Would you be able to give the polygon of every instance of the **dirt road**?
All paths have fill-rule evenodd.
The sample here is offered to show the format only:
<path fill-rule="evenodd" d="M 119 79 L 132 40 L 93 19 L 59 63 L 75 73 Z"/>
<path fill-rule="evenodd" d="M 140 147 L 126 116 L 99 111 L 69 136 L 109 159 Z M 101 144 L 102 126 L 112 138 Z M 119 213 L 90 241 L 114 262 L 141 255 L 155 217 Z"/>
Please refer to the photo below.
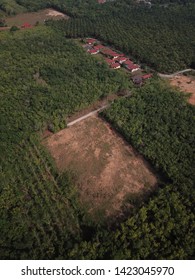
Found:
<path fill-rule="evenodd" d="M 158 73 L 158 76 L 162 78 L 172 78 L 180 74 L 184 74 L 183 73 L 192 71 L 195 72 L 195 70 L 193 69 L 189 69 L 191 68 L 183 70 L 170 74 L 166 74 Z"/>
<path fill-rule="evenodd" d="M 108 104 L 103 106 L 102 107 L 87 114 L 71 122 L 67 124 L 67 127 L 69 127 L 87 118 L 91 116 L 95 115 L 100 111 L 108 107 L 110 105 Z"/>

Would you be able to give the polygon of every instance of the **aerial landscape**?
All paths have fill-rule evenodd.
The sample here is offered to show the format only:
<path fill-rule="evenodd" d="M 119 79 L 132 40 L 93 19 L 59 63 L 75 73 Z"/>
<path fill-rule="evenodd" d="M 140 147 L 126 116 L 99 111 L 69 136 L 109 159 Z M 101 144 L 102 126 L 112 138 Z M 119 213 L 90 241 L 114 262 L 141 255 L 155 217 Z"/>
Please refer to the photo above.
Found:
<path fill-rule="evenodd" d="M 112 260 L 116 259 L 155 260 L 190 260 L 195 259 L 195 75 L 195 0 L 9 0 L 0 0 L 0 183 L 0 260 Z"/>

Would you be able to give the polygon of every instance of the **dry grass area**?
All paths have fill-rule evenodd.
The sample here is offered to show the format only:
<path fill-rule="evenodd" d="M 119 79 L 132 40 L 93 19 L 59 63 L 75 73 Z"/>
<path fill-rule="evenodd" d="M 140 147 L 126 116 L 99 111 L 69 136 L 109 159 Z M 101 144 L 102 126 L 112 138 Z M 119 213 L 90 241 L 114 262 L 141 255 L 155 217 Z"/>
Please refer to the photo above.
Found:
<path fill-rule="evenodd" d="M 170 79 L 170 83 L 172 86 L 176 86 L 178 88 L 182 91 L 188 93 L 192 93 L 192 94 L 188 101 L 192 104 L 195 105 L 195 77 L 191 76 L 178 75 L 173 78 Z"/>
<path fill-rule="evenodd" d="M 46 9 L 44 10 L 40 10 L 42 11 L 28 13 L 18 14 L 18 15 L 6 18 L 6 22 L 8 26 L 14 26 L 12 25 L 20 26 L 24 23 L 27 22 L 33 25 L 34 25 L 37 23 L 35 22 L 44 23 L 45 20 L 52 19 L 56 19 L 56 20 L 64 18 L 64 19 L 68 19 L 69 18 L 68 16 L 53 9 Z"/>
<path fill-rule="evenodd" d="M 78 123 L 51 136 L 44 140 L 44 143 L 47 147 L 55 160 L 60 171 L 69 170 L 73 172 L 76 185 L 78 189 L 80 200 L 83 206 L 92 219 L 97 220 L 106 220 L 115 217 L 115 219 L 123 216 L 124 212 L 133 207 L 128 201 L 129 196 L 150 192 L 156 187 L 157 179 L 146 161 L 114 131 L 109 124 L 97 117 L 93 116 Z"/>

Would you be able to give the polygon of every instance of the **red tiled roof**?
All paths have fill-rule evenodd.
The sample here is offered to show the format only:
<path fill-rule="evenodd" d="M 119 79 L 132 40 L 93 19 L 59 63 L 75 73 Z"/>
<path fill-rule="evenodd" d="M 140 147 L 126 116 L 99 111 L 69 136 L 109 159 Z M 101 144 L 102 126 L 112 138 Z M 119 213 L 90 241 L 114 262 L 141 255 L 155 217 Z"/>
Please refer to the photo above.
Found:
<path fill-rule="evenodd" d="M 95 47 L 93 48 L 98 50 L 106 48 L 105 46 L 101 45 L 100 45 L 93 46 Z"/>
<path fill-rule="evenodd" d="M 122 61 L 120 62 L 125 61 L 129 58 L 124 57 L 120 57 L 120 55 L 117 59 L 117 61 Z"/>
<path fill-rule="evenodd" d="M 152 77 L 152 74 L 146 74 L 142 76 L 143 79 L 147 79 Z"/>
<path fill-rule="evenodd" d="M 133 65 L 133 62 L 131 60 L 127 59 L 123 64 L 128 65 Z"/>
<path fill-rule="evenodd" d="M 86 41 L 88 44 L 92 44 L 96 42 L 97 40 L 93 38 L 87 38 Z"/>
<path fill-rule="evenodd" d="M 128 70 L 134 70 L 139 68 L 139 66 L 134 64 L 130 64 L 132 65 L 128 64 L 127 67 Z"/>
<path fill-rule="evenodd" d="M 95 54 L 98 53 L 98 50 L 92 49 L 91 49 L 87 51 L 91 54 Z"/>
<path fill-rule="evenodd" d="M 112 64 L 116 62 L 115 61 L 111 59 L 107 58 L 105 58 L 105 60 L 108 64 Z"/>
<path fill-rule="evenodd" d="M 104 54 L 107 55 L 114 57 L 118 57 L 119 55 L 119 54 L 110 49 L 106 48 L 106 49 L 100 51 Z"/>
<path fill-rule="evenodd" d="M 109 54 L 113 52 L 111 49 L 105 48 L 106 49 L 102 50 L 102 53 L 107 54 Z"/>
<path fill-rule="evenodd" d="M 120 64 L 118 63 L 114 63 L 109 66 L 112 68 L 119 68 L 120 66 Z"/>

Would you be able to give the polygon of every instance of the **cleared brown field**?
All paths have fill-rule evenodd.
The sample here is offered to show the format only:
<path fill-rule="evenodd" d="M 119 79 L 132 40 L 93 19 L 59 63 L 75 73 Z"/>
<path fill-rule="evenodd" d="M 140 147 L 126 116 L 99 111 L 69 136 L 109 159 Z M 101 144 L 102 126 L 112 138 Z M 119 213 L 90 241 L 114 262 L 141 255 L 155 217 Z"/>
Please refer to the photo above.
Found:
<path fill-rule="evenodd" d="M 69 170 L 73 172 L 75 181 L 79 194 L 80 200 L 83 206 L 92 219 L 97 220 L 106 220 L 115 217 L 115 219 L 123 216 L 124 212 L 134 207 L 128 200 L 132 195 L 142 195 L 153 190 L 156 186 L 157 180 L 154 174 L 146 161 L 130 146 L 105 122 L 100 118 L 93 116 L 78 123 L 51 136 L 44 140 L 44 144 L 47 146 L 57 165 L 60 171 Z"/>
<path fill-rule="evenodd" d="M 175 77 L 170 79 L 170 83 L 172 86 L 176 86 L 178 88 L 182 91 L 188 93 L 192 93 L 192 94 L 188 100 L 189 103 L 193 105 L 195 105 L 195 77 L 179 75 Z"/>
<path fill-rule="evenodd" d="M 27 22 L 31 24 L 31 25 L 35 25 L 37 23 L 35 22 L 44 23 L 45 20 L 52 19 L 57 19 L 55 20 L 62 19 L 66 19 L 70 18 L 68 16 L 53 9 L 46 9 L 44 10 L 40 10 L 42 11 L 28 13 L 18 14 L 18 15 L 6 18 L 6 22 L 8 26 L 14 26 L 12 25 L 20 26 L 24 23 Z"/>

